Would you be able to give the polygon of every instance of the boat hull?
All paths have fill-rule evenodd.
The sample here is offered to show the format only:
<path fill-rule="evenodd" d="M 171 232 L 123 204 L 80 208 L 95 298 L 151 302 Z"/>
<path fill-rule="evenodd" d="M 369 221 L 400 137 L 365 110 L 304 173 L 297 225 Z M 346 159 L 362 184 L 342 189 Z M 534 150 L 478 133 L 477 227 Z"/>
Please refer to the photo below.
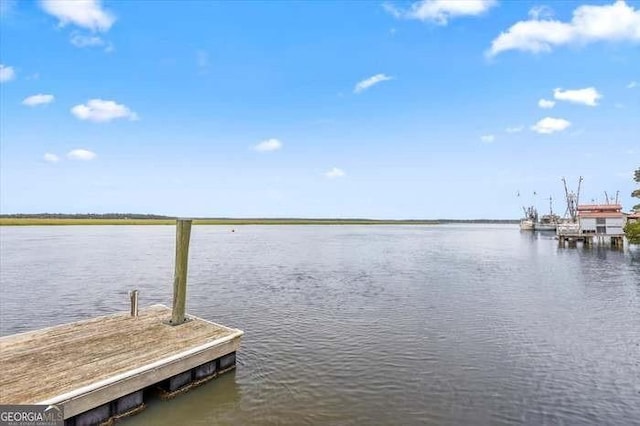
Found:
<path fill-rule="evenodd" d="M 534 225 L 534 229 L 537 231 L 545 231 L 554 232 L 558 229 L 556 224 L 545 224 L 539 223 Z"/>
<path fill-rule="evenodd" d="M 521 220 L 520 225 L 520 230 L 523 231 L 533 231 L 534 229 L 534 222 L 530 220 L 526 219 L 525 220 Z"/>

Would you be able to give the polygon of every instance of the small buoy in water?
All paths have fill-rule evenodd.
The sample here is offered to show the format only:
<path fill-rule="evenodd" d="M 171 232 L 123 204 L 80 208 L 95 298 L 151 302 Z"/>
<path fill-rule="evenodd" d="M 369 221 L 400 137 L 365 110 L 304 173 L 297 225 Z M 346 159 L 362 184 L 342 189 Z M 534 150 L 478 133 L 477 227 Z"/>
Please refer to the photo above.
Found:
<path fill-rule="evenodd" d="M 232 229 L 231 231 L 232 233 L 235 232 L 235 229 Z"/>

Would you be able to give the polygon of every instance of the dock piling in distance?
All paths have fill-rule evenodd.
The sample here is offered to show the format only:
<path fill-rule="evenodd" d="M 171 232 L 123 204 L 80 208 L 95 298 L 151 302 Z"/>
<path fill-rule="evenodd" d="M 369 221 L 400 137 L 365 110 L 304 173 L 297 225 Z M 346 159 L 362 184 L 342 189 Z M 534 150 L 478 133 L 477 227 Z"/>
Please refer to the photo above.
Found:
<path fill-rule="evenodd" d="M 190 237 L 192 223 L 192 219 L 178 219 L 176 225 L 176 248 L 175 271 L 174 275 L 172 316 L 169 324 L 175 326 L 182 324 L 186 321 L 185 315 L 186 295 L 187 277 L 188 257 Z"/>

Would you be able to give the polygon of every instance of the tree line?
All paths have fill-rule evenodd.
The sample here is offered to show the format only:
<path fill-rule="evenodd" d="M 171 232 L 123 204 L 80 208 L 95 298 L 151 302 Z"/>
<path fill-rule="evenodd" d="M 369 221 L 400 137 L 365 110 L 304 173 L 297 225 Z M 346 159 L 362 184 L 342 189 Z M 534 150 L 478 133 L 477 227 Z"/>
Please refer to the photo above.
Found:
<path fill-rule="evenodd" d="M 242 220 L 277 222 L 281 221 L 286 222 L 304 222 L 311 221 L 320 223 L 325 222 L 329 223 L 337 221 L 347 223 L 379 223 L 428 224 L 517 224 L 520 220 L 512 219 L 413 219 L 383 220 L 357 218 L 235 218 L 221 217 L 215 218 L 203 217 L 193 218 L 195 219 L 208 220 L 215 220 L 244 221 Z M 57 213 L 36 213 L 34 214 L 0 214 L 0 218 L 15 219 L 91 219 L 154 220 L 176 220 L 177 216 L 171 216 L 152 214 L 126 213 L 106 213 L 102 214 L 94 213 L 81 213 L 77 214 Z"/>
<path fill-rule="evenodd" d="M 1 214 L 0 218 L 13 218 L 36 219 L 166 219 L 164 220 L 173 219 L 177 217 L 152 214 L 119 213 L 106 213 L 102 214 L 88 213 L 73 214 L 57 213 L 36 213 L 34 214 Z"/>

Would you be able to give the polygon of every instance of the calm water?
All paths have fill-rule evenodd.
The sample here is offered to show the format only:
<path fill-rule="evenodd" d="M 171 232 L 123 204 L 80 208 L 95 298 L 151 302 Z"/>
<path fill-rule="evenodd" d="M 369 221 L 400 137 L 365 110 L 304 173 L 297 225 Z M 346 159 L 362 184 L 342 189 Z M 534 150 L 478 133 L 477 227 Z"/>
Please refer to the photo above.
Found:
<path fill-rule="evenodd" d="M 512 226 L 245 226 L 232 233 L 228 227 L 201 226 L 193 228 L 189 275 L 188 312 L 246 331 L 236 371 L 170 402 L 156 402 L 126 424 L 136 425 L 217 424 L 596 424 L 640 424 L 640 250 L 617 252 L 607 250 L 559 249 L 554 239 L 521 234 Z M 170 303 L 173 268 L 174 227 L 103 227 L 1 228 L 1 281 L 0 332 L 7 334 L 128 309 L 128 289 L 141 290 L 141 304 Z"/>

